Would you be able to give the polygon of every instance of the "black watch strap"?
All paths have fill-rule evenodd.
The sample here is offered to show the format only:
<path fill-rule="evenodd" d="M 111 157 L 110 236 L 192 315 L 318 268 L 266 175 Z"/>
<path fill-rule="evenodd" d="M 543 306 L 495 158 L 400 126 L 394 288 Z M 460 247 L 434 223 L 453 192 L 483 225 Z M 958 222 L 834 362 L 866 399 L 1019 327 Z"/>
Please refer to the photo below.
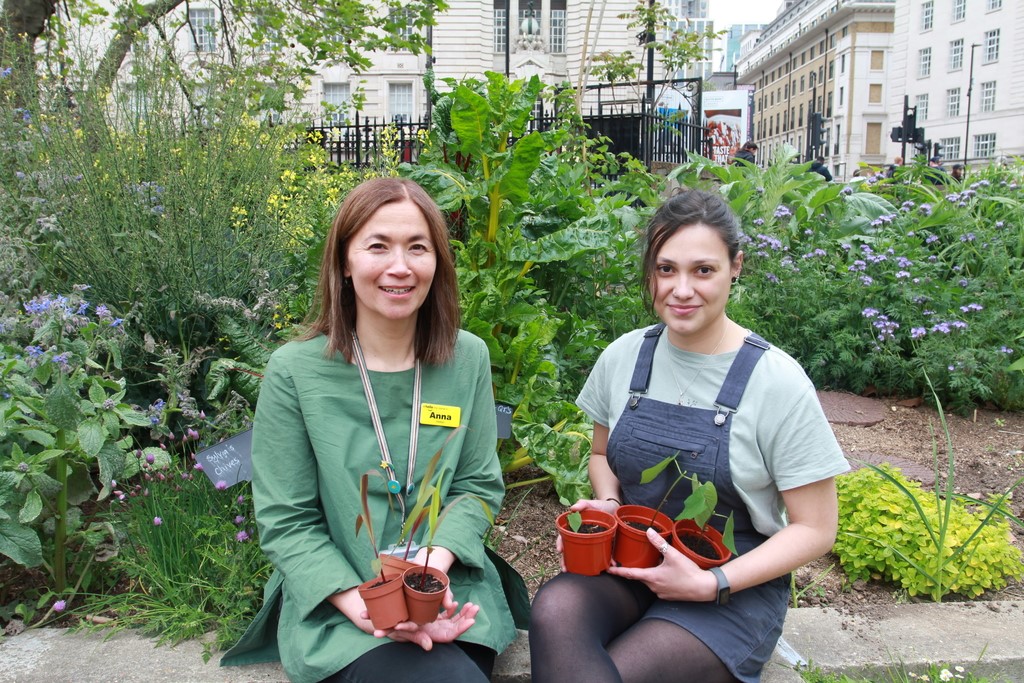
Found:
<path fill-rule="evenodd" d="M 715 603 L 720 606 L 724 606 L 728 604 L 730 596 L 730 585 L 727 578 L 721 568 L 716 566 L 710 568 L 711 573 L 715 576 L 718 585 Z"/>

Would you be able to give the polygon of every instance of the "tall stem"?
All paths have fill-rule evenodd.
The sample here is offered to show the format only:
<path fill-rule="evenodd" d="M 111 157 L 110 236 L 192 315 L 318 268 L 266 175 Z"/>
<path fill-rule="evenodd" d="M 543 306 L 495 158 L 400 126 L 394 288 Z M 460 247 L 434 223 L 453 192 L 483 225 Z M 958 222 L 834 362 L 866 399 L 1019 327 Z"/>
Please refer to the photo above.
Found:
<path fill-rule="evenodd" d="M 68 467 L 65 458 L 61 457 L 56 459 L 56 477 L 60 485 L 57 497 L 55 520 L 54 550 L 52 567 L 56 593 L 60 594 L 64 592 L 66 585 L 66 568 L 65 547 L 67 536 L 67 514 L 68 502 L 67 497 L 68 475 Z"/>

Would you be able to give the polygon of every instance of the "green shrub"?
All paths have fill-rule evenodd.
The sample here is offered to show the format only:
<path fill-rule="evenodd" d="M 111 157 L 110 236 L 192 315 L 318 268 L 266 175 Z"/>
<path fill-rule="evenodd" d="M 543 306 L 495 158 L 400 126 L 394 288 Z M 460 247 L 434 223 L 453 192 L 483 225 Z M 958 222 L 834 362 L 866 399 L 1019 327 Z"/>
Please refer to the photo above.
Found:
<path fill-rule="evenodd" d="M 989 509 L 973 509 L 957 499 L 950 501 L 945 540 L 940 554 L 925 521 L 908 500 L 900 485 L 913 494 L 933 528 L 940 526 L 940 516 L 935 495 L 922 490 L 920 483 L 907 480 L 897 469 L 883 466 L 883 470 L 897 481 L 898 485 L 870 468 L 864 468 L 837 478 L 840 527 L 834 550 L 848 576 L 852 579 L 892 581 L 912 595 L 932 595 L 936 589 L 973 598 L 988 590 L 998 590 L 1006 586 L 1009 578 L 1024 579 L 1021 553 L 1009 539 L 1009 523 L 1003 516 L 995 515 L 985 522 Z M 916 563 L 931 574 L 943 578 L 940 585 L 915 568 Z"/>

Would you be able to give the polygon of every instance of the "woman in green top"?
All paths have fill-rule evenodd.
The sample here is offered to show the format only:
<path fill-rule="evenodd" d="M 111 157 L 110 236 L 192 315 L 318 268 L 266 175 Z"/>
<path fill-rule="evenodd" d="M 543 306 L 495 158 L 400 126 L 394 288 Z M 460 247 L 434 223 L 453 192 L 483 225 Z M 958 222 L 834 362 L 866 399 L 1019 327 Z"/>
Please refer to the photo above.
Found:
<path fill-rule="evenodd" d="M 445 502 L 470 493 L 497 511 L 505 491 L 496 453 L 496 426 L 488 352 L 481 339 L 459 329 L 457 280 L 443 215 L 425 192 L 410 180 L 387 178 L 368 181 L 350 192 L 334 221 L 324 249 L 315 317 L 302 337 L 275 351 L 268 365 L 255 415 L 253 439 L 253 490 L 262 547 L 277 569 L 265 589 L 265 606 L 245 636 L 221 661 L 228 665 L 280 659 L 290 679 L 297 682 L 403 680 L 488 681 L 495 657 L 516 635 L 497 572 L 484 553 L 482 538 L 489 524 L 480 505 L 454 504 L 436 533 L 429 565 L 448 572 L 451 584 L 437 620 L 421 627 L 406 621 L 387 631 L 373 630 L 356 587 L 373 576 L 374 550 L 366 533 L 357 535 L 355 521 L 361 509 L 359 483 L 362 474 L 378 467 L 389 481 L 370 476 L 370 511 L 378 542 L 385 546 L 398 542 L 403 519 L 432 455 L 441 450 L 438 470 L 448 472 L 440 484 Z M 423 564 L 427 549 L 419 548 L 414 561 Z"/>

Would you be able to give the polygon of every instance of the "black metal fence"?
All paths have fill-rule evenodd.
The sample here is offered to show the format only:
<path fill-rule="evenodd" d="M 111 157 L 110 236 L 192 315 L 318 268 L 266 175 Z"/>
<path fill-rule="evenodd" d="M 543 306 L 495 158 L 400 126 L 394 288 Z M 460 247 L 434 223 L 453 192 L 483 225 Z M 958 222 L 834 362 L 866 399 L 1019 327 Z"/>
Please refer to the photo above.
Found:
<path fill-rule="evenodd" d="M 675 116 L 629 110 L 609 111 L 603 107 L 597 111 L 584 115 L 590 137 L 605 136 L 610 142 L 610 151 L 617 154 L 626 153 L 644 162 L 649 168 L 656 164 L 678 165 L 684 163 L 691 152 L 707 155 L 709 142 L 706 129 L 680 120 Z M 372 117 L 361 117 L 357 111 L 352 124 L 338 125 L 324 124 L 307 128 L 307 139 L 324 147 L 331 161 L 361 167 L 377 164 L 386 150 L 397 155 L 400 161 L 414 163 L 418 160 L 422 145 L 422 135 L 427 126 L 426 122 L 388 122 Z M 554 115 L 543 113 L 531 120 L 529 130 L 547 130 L 553 123 Z"/>

